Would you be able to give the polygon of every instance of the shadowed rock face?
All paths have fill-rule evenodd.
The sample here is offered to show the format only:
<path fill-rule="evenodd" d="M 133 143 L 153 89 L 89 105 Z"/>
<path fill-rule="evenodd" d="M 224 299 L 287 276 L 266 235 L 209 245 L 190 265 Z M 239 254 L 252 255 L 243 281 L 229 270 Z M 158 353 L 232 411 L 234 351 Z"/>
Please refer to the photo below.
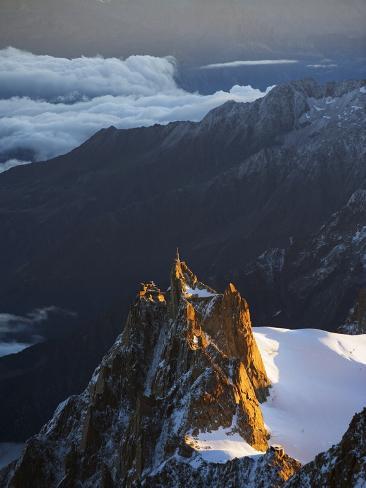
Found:
<path fill-rule="evenodd" d="M 248 457 L 233 460 L 222 464 L 208 463 L 204 462 L 198 469 L 194 469 L 188 463 L 182 464 L 173 459 L 167 463 L 158 474 L 150 476 L 143 486 L 155 488 L 160 488 L 171 487 L 178 488 L 195 487 L 204 488 L 208 487 L 239 488 L 279 488 L 283 486 L 285 481 L 291 477 L 300 467 L 300 463 L 284 453 L 282 449 L 270 447 L 266 454 L 255 459 Z"/>
<path fill-rule="evenodd" d="M 366 407 L 363 411 L 355 415 L 352 420 L 347 431 L 344 435 L 340 443 L 334 446 L 327 451 L 318 455 L 313 462 L 306 465 L 293 477 L 285 484 L 285 488 L 338 488 L 361 487 L 365 486 L 366 480 Z"/>
<path fill-rule="evenodd" d="M 313 323 L 312 316 L 316 312 L 323 329 L 331 329 L 333 324 L 339 324 L 338 331 L 342 333 L 361 334 L 366 333 L 366 189 L 360 189 L 353 193 L 345 206 L 331 216 L 327 222 L 310 239 L 294 241 L 287 249 L 271 249 L 262 254 L 255 262 L 248 266 L 244 272 L 248 288 L 263 291 L 262 295 L 258 294 L 257 308 L 262 311 L 262 323 L 286 323 L 293 316 L 299 326 L 307 327 Z"/>
<path fill-rule="evenodd" d="M 338 332 L 353 335 L 362 334 L 366 334 L 366 288 L 360 288 L 358 292 L 354 301 L 354 304 L 350 311 L 345 323 L 338 328 Z"/>
<path fill-rule="evenodd" d="M 263 98 L 251 103 L 228 102 L 209 113 L 200 123 L 179 122 L 163 126 L 122 130 L 111 128 L 100 131 L 84 144 L 70 153 L 45 163 L 14 168 L 0 175 L 0 264 L 2 271 L 0 294 L 3 310 L 21 314 L 44 305 L 53 305 L 78 313 L 79 317 L 90 319 L 105 311 L 116 300 L 121 281 L 125 284 L 124 296 L 133 291 L 131 284 L 148 275 L 164 281 L 171 249 L 178 245 L 199 270 L 221 287 L 233 279 L 244 290 L 246 279 L 237 271 L 270 248 L 286 248 L 290 237 L 302 239 L 317 231 L 333 213 L 345 205 L 350 196 L 366 182 L 364 133 L 366 94 L 361 90 L 365 82 L 348 82 L 321 86 L 309 79 L 276 87 Z M 298 324 L 294 312 L 290 317 L 292 328 Z M 255 291 L 250 290 L 249 301 L 256 303 Z M 319 325 L 317 314 L 312 313 L 313 326 Z M 147 253 L 146 236 L 150 237 Z"/>
<path fill-rule="evenodd" d="M 248 305 L 231 283 L 223 295 L 204 285 L 178 257 L 173 266 L 169 291 L 163 294 L 153 282 L 144 284 L 130 312 L 123 332 L 95 372 L 86 390 L 79 396 L 70 397 L 58 407 L 53 417 L 36 436 L 29 440 L 21 458 L 2 472 L 2 486 L 31 487 L 76 486 L 77 481 L 87 486 L 175 486 L 183 486 L 184 481 L 191 480 L 190 486 L 201 486 L 205 479 L 211 480 L 207 487 L 228 478 L 233 483 L 239 479 L 242 486 L 253 476 L 263 480 L 263 486 L 280 486 L 300 465 L 278 449 L 268 449 L 268 434 L 265 428 L 259 403 L 265 397 L 270 385 L 252 332 Z M 221 465 L 207 463 L 201 457 L 195 440 L 201 432 L 215 432 L 220 428 L 227 429 L 228 435 L 238 434 L 254 449 L 266 453 Z"/>

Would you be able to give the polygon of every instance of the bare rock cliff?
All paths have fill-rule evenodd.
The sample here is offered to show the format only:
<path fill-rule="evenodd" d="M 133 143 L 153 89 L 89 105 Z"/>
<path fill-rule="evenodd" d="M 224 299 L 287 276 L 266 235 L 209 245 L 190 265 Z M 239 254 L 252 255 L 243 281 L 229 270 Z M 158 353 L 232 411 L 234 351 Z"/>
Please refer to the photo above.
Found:
<path fill-rule="evenodd" d="M 152 282 L 143 284 L 130 311 L 124 331 L 96 370 L 87 388 L 81 395 L 70 397 L 58 407 L 53 417 L 40 433 L 29 440 L 21 458 L 1 473 L 2 486 L 18 488 L 80 487 L 182 486 L 249 486 L 278 487 L 300 468 L 299 463 L 286 455 L 281 449 L 268 448 L 268 436 L 259 405 L 266 397 L 270 384 L 252 332 L 248 305 L 231 283 L 222 295 L 203 284 L 177 256 L 172 269 L 170 289 L 164 293 Z M 220 463 L 209 462 L 201 456 L 200 434 L 224 430 L 228 438 L 239 435 L 242 441 L 257 451 L 257 455 Z"/>

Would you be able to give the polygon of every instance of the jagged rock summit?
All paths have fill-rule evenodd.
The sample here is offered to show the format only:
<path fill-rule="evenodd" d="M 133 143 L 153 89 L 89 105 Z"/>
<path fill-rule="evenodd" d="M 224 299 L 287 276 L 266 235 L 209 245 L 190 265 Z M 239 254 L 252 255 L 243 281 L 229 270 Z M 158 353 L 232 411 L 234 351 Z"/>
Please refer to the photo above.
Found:
<path fill-rule="evenodd" d="M 40 433 L 29 440 L 20 459 L 7 467 L 0 475 L 1 487 L 59 487 L 200 486 L 250 486 L 273 487 L 280 486 L 301 466 L 278 448 L 270 448 L 259 402 L 265 400 L 270 384 L 252 332 L 248 305 L 231 283 L 222 295 L 202 284 L 177 254 L 171 273 L 171 285 L 165 294 L 152 282 L 143 284 L 131 309 L 123 332 L 95 372 L 87 388 L 81 395 L 70 397 L 58 407 L 53 417 Z M 218 459 L 221 442 L 234 447 L 233 455 L 226 449 L 227 459 Z"/>

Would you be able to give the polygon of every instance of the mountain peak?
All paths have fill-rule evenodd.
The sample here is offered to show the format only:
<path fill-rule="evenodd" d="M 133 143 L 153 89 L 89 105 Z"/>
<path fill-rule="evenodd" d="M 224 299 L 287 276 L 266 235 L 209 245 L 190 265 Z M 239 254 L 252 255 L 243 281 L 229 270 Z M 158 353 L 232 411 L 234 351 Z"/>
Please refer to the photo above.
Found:
<path fill-rule="evenodd" d="M 5 475 L 11 484 L 16 479 L 24 481 L 35 463 L 36 469 L 32 476 L 39 486 L 53 486 L 66 479 L 66 486 L 74 486 L 80 481 L 97 484 L 107 477 L 114 486 L 123 479 L 124 486 L 139 486 L 144 482 L 148 484 L 164 466 L 170 466 L 170 473 L 181 473 L 185 470 L 206 466 L 206 438 L 212 438 L 229 443 L 235 437 L 252 454 L 263 455 L 261 470 L 270 470 L 273 476 L 278 476 L 267 464 L 275 462 L 277 469 L 284 462 L 290 466 L 287 477 L 298 468 L 298 464 L 290 458 L 268 452 L 268 434 L 265 427 L 259 402 L 265 398 L 270 384 L 252 331 L 248 305 L 232 283 L 222 295 L 202 283 L 177 254 L 172 267 L 170 291 L 163 293 L 153 281 L 142 283 L 135 302 L 132 306 L 123 332 L 95 372 L 86 390 L 81 395 L 72 397 L 59 406 L 50 422 L 29 442 L 19 462 Z M 250 460 L 244 461 L 248 477 L 253 467 Z M 242 465 L 231 468 L 243 470 Z"/>
<path fill-rule="evenodd" d="M 170 278 L 170 286 L 171 310 L 173 317 L 176 315 L 179 303 L 182 299 L 185 300 L 192 298 L 209 298 L 218 294 L 216 291 L 199 281 L 196 275 L 191 270 L 185 262 L 180 259 L 179 253 L 177 249 L 177 254 L 172 266 Z"/>
<path fill-rule="evenodd" d="M 235 294 L 233 293 L 238 293 L 238 292 L 234 284 L 233 283 L 229 283 L 227 290 L 230 293 Z"/>

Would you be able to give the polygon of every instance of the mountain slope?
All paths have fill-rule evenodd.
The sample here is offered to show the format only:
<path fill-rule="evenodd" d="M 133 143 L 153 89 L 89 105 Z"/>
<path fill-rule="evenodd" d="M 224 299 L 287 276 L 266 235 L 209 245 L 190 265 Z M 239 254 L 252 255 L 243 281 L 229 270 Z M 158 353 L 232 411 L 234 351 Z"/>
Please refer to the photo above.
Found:
<path fill-rule="evenodd" d="M 0 287 L 1 306 L 8 312 L 28 311 L 42 305 L 56 305 L 76 312 L 83 318 L 94 318 L 120 297 L 115 296 L 121 282 L 126 283 L 126 293 L 134 293 L 130 285 L 148 274 L 164 279 L 163 269 L 167 266 L 170 250 L 178 245 L 201 270 L 207 270 L 211 280 L 222 286 L 239 265 L 249 262 L 270 247 L 286 247 L 290 237 L 300 238 L 316 231 L 332 213 L 338 210 L 365 181 L 365 136 L 364 131 L 366 94 L 360 87 L 361 81 L 321 87 L 310 80 L 276 87 L 266 97 L 251 104 L 228 103 L 213 111 L 200 123 L 180 123 L 129 130 L 104 129 L 75 151 L 47 163 L 16 168 L 0 175 L 0 226 L 3 238 L 0 244 L 0 263 L 3 275 Z M 163 257 L 151 261 L 150 254 Z M 147 237 L 149 253 L 145 253 Z"/>
<path fill-rule="evenodd" d="M 260 315 L 257 319 L 264 323 L 287 323 L 293 319 L 297 325 L 305 327 L 314 323 L 321 324 L 324 329 L 332 329 L 332 325 L 339 325 L 339 331 L 345 333 L 361 334 L 366 332 L 366 317 L 365 300 L 366 278 L 366 189 L 360 189 L 354 193 L 344 207 L 334 214 L 330 218 L 313 236 L 304 240 L 295 240 L 285 249 L 269 249 L 243 270 L 243 277 L 247 283 L 247 289 L 254 290 L 248 295 L 253 296 L 255 291 L 255 305 Z"/>
<path fill-rule="evenodd" d="M 234 279 L 251 304 L 254 323 L 263 325 L 263 313 L 272 299 L 262 303 L 267 290 L 253 284 L 241 270 L 269 248 L 286 249 L 291 240 L 300 242 L 319 229 L 365 183 L 365 90 L 363 82 L 347 82 L 321 86 L 309 80 L 276 87 L 264 98 L 251 104 L 228 103 L 210 113 L 201 123 L 180 123 L 129 130 L 105 129 L 74 151 L 49 162 L 15 168 L 0 175 L 0 265 L 2 272 L 0 299 L 3 311 L 23 315 L 37 308 L 54 306 L 77 313 L 79 328 L 75 335 L 53 344 L 42 344 L 17 356 L 0 359 L 0 393 L 8 400 L 0 405 L 0 431 L 4 441 L 12 441 L 12 431 L 20 441 L 41 426 L 61 399 L 80 390 L 96 364 L 113 342 L 134 290 L 132 284 L 153 276 L 166 286 L 165 270 L 169 263 L 172 248 L 179 246 L 205 280 L 220 288 Z M 307 320 L 304 324 L 303 303 L 295 297 L 281 324 L 291 327 L 309 326 L 333 330 L 344 323 L 345 317 L 361 289 L 349 272 L 342 292 L 347 298 L 342 314 L 332 312 L 327 324 L 319 310 L 329 295 L 325 293 L 321 303 L 311 300 L 306 302 Z M 65 372 L 56 358 L 64 354 L 77 369 L 78 357 L 70 351 L 82 350 L 83 365 L 80 376 L 54 381 Z M 93 342 L 93 346 L 83 347 L 95 317 L 104 317 L 112 306 L 117 310 L 112 321 L 100 321 L 98 334 L 103 333 L 103 340 Z M 31 392 L 51 391 L 46 404 L 39 407 Z M 272 258 L 281 267 L 281 251 Z M 270 323 L 279 306 L 266 315 Z M 23 400 L 20 404 L 14 390 Z"/>
<path fill-rule="evenodd" d="M 365 403 L 366 336 L 355 337 L 314 330 L 292 331 L 283 329 L 259 328 L 253 333 L 248 305 L 231 283 L 222 294 L 203 284 L 177 256 L 172 269 L 169 289 L 164 293 L 152 282 L 142 284 L 123 331 L 95 371 L 85 391 L 80 395 L 70 397 L 59 405 L 50 421 L 28 442 L 19 459 L 0 471 L 0 486 L 16 488 L 71 487 L 81 484 L 86 487 L 197 487 L 279 488 L 285 486 L 336 486 L 341 479 L 345 486 L 358 486 L 350 481 L 364 480 L 364 412 L 355 417 L 340 443 L 302 468 L 300 462 L 289 456 L 277 442 L 283 442 L 287 451 L 305 460 L 310 459 L 324 447 L 337 441 L 355 409 Z"/>
<path fill-rule="evenodd" d="M 131 308 L 124 331 L 97 369 L 83 394 L 69 398 L 59 406 L 50 422 L 28 443 L 19 461 L 1 473 L 3 486 L 69 486 L 81 483 L 85 486 L 176 486 L 175 479 L 186 480 L 191 477 L 196 487 L 200 476 L 210 473 L 212 487 L 229 472 L 234 481 L 237 476 L 242 483 L 256 477 L 263 480 L 265 486 L 279 486 L 298 469 L 299 463 L 274 448 L 268 451 L 267 435 L 258 401 L 266 398 L 270 384 L 252 332 L 248 306 L 231 283 L 223 295 L 202 284 L 178 257 L 173 266 L 169 291 L 165 294 L 152 283 L 143 284 L 135 303 Z M 231 462 L 231 467 L 210 466 L 210 453 L 207 460 L 204 438 L 211 433 L 214 438 L 217 433 L 230 445 L 240 443 L 243 451 L 261 458 Z M 230 448 L 226 450 L 230 460 L 237 452 L 231 454 Z"/>
<path fill-rule="evenodd" d="M 352 336 L 311 329 L 293 330 L 263 327 L 254 329 L 255 337 L 264 362 L 265 368 L 272 385 L 269 398 L 261 406 L 265 423 L 271 435 L 270 445 L 280 444 L 290 456 L 304 463 L 310 462 L 319 454 L 340 441 L 354 414 L 363 409 L 366 404 L 366 335 Z"/>

